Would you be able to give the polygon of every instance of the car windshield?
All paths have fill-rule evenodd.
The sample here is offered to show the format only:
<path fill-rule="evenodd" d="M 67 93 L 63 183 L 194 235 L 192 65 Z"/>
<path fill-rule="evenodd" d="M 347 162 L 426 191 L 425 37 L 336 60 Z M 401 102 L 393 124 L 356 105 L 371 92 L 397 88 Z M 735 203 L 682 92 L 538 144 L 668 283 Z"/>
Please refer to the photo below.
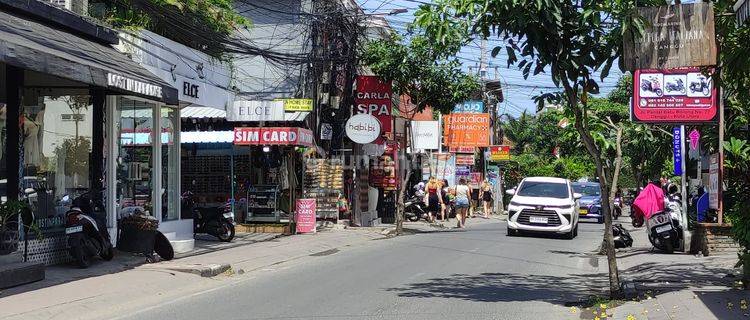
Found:
<path fill-rule="evenodd" d="M 569 198 L 569 194 L 567 184 L 563 183 L 544 182 L 532 181 L 523 182 L 516 194 L 520 196 L 535 197 L 547 197 L 563 199 Z"/>
<path fill-rule="evenodd" d="M 577 185 L 573 185 L 574 192 L 579 193 L 585 196 L 599 196 L 600 194 L 600 189 L 599 185 Z"/>

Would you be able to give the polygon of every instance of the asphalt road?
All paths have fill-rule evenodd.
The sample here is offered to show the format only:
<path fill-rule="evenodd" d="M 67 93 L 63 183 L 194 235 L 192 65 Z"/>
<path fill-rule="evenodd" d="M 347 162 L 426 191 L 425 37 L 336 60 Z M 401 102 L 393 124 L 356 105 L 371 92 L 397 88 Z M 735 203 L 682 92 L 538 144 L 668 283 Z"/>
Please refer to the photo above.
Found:
<path fill-rule="evenodd" d="M 549 237 L 510 237 L 505 235 L 505 223 L 498 220 L 475 220 L 465 230 L 414 234 L 390 239 L 374 241 L 367 245 L 324 252 L 297 263 L 283 264 L 244 275 L 241 281 L 174 301 L 164 302 L 129 316 L 133 319 L 519 319 L 579 319 L 582 315 L 571 312 L 570 306 L 589 299 L 589 294 L 606 289 L 606 265 L 598 266 L 598 260 L 589 254 L 596 249 L 601 238 L 602 226 L 594 223 L 581 223 L 578 237 L 573 240 Z"/>

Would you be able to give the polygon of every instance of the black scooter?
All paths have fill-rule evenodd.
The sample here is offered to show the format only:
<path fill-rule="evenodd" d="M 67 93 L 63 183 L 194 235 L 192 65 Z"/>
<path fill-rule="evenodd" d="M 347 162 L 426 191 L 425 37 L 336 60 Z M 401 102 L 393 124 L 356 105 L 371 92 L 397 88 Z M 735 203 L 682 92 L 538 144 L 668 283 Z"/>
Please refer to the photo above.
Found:
<path fill-rule="evenodd" d="M 66 221 L 65 225 L 69 252 L 79 267 L 86 268 L 91 264 L 93 257 L 98 256 L 107 261 L 113 259 L 114 255 L 114 249 L 111 242 L 109 233 L 104 222 L 104 208 L 101 198 L 101 193 L 91 191 L 81 195 L 73 200 L 71 208 L 65 214 Z"/>
<path fill-rule="evenodd" d="M 404 207 L 404 214 L 407 219 L 412 222 L 420 221 L 419 220 L 427 215 L 427 207 L 423 200 L 423 197 L 415 196 L 404 202 L 405 209 Z"/>
<path fill-rule="evenodd" d="M 685 93 L 685 89 L 684 82 L 680 79 L 676 79 L 678 80 L 674 83 L 670 82 L 666 82 L 666 84 L 665 88 L 667 92 L 678 92 L 683 94 Z"/>
<path fill-rule="evenodd" d="M 213 235 L 223 242 L 231 242 L 235 235 L 235 227 L 230 204 L 215 208 L 202 209 L 197 208 L 194 196 L 191 192 L 185 192 L 182 196 L 182 202 L 183 210 L 189 210 L 193 213 L 194 229 L 194 234 L 203 233 Z"/>

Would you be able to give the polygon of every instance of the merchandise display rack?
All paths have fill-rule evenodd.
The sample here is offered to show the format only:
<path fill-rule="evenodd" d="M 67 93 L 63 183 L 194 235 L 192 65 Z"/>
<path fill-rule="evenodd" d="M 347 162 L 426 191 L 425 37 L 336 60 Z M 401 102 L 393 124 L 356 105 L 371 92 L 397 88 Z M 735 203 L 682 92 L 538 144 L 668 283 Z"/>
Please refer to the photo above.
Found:
<path fill-rule="evenodd" d="M 304 188 L 303 192 L 304 198 L 316 199 L 316 218 L 323 220 L 338 220 L 338 208 L 337 203 L 343 189 L 343 162 L 339 159 L 305 159 L 305 165 Z"/>

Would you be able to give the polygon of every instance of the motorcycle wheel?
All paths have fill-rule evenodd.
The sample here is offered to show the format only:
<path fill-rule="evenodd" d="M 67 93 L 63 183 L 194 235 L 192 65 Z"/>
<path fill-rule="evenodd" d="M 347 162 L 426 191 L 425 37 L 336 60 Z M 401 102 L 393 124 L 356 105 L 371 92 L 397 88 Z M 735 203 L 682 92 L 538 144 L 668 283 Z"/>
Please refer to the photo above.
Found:
<path fill-rule="evenodd" d="M 217 235 L 217 237 L 220 241 L 225 242 L 229 242 L 234 238 L 235 234 L 235 229 L 234 225 L 228 222 L 224 222 L 224 224 L 223 228 L 224 232 L 221 234 Z"/>
<path fill-rule="evenodd" d="M 106 261 L 110 261 L 114 258 L 115 252 L 114 254 L 114 249 L 112 246 L 108 246 L 108 247 L 104 249 L 102 253 L 100 255 L 101 258 Z"/>
<path fill-rule="evenodd" d="M 668 239 L 668 240 L 664 242 L 664 246 L 662 249 L 664 252 L 668 254 L 672 254 L 674 251 L 674 247 L 672 239 Z"/>
<path fill-rule="evenodd" d="M 418 214 L 417 216 L 416 214 L 414 215 L 410 215 L 406 218 L 411 222 L 415 222 L 419 221 L 420 218 Z"/>
<path fill-rule="evenodd" d="M 710 93 L 710 92 L 708 87 L 704 87 L 702 90 L 702 92 L 704 96 L 708 96 Z"/>
<path fill-rule="evenodd" d="M 91 257 L 87 254 L 86 254 L 84 249 L 80 246 L 70 247 L 70 253 L 71 255 L 74 259 L 79 268 L 87 268 L 90 266 L 91 262 Z"/>
<path fill-rule="evenodd" d="M 663 91 L 661 89 L 657 89 L 653 91 L 655 92 L 657 96 L 661 96 L 663 95 Z"/>

